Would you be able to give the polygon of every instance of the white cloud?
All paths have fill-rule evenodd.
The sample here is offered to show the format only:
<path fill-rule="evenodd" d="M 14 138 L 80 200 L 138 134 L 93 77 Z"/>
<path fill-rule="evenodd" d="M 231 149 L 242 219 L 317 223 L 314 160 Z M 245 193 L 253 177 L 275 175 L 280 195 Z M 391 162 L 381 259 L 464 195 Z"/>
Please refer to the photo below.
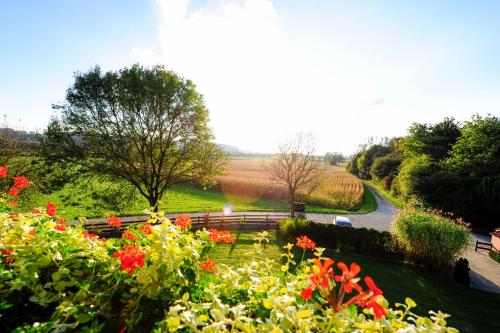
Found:
<path fill-rule="evenodd" d="M 195 11 L 189 9 L 189 0 L 156 0 L 159 18 L 157 44 L 144 47 L 134 47 L 130 54 L 132 61 L 150 65 L 160 63 L 194 81 L 205 98 L 217 142 L 234 145 L 247 150 L 273 151 L 282 139 L 298 131 L 312 132 L 318 140 L 318 151 L 337 150 L 350 153 L 369 136 L 381 137 L 403 134 L 412 121 L 438 121 L 446 115 L 457 115 L 461 119 L 475 110 L 469 110 L 476 101 L 462 94 L 457 100 L 454 91 L 446 92 L 446 81 L 439 81 L 449 58 L 447 52 L 434 52 L 445 48 L 431 38 L 408 40 L 391 26 L 381 26 L 376 22 L 365 22 L 359 26 L 355 20 L 346 23 L 341 13 L 331 12 L 330 25 L 318 28 L 312 22 L 290 21 L 268 0 L 215 0 Z M 432 81 L 432 92 L 426 90 Z"/>

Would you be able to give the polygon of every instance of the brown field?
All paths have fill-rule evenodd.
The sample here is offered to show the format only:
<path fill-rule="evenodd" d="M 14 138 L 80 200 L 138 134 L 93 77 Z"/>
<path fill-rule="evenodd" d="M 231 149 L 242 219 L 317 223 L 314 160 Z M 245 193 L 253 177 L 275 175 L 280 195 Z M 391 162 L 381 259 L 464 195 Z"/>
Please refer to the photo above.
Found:
<path fill-rule="evenodd" d="M 285 188 L 271 178 L 268 169 L 271 160 L 234 159 L 230 159 L 226 167 L 226 174 L 218 178 L 221 191 L 233 202 L 238 201 L 247 203 L 254 202 L 260 198 L 279 200 L 285 200 L 287 195 Z M 307 203 L 326 207 L 351 210 L 354 209 L 362 203 L 364 190 L 362 182 L 356 177 L 344 171 L 343 168 L 332 166 L 324 165 L 322 171 L 318 176 L 316 181 L 312 183 L 300 193 L 300 199 Z"/>

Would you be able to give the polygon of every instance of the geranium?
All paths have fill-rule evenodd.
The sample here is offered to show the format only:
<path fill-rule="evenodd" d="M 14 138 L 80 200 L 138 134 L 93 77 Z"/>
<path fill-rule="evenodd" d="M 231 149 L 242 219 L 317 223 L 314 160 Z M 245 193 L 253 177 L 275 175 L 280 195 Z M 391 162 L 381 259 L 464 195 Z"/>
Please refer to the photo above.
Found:
<path fill-rule="evenodd" d="M 138 239 L 137 238 L 130 230 L 129 230 L 125 230 L 122 235 L 122 239 L 127 240 L 133 241 Z"/>
<path fill-rule="evenodd" d="M 118 229 L 120 229 L 122 222 L 120 218 L 116 216 L 110 216 L 107 221 L 109 225 Z"/>
<path fill-rule="evenodd" d="M 355 276 L 361 271 L 361 267 L 355 263 L 351 263 L 350 268 L 346 267 L 348 266 L 342 262 L 339 262 L 337 266 L 341 269 L 343 275 L 335 275 L 335 282 L 342 282 L 345 292 L 351 293 L 353 288 L 359 292 L 363 291 L 362 290 L 358 283 L 360 278 Z"/>
<path fill-rule="evenodd" d="M 145 255 L 138 246 L 134 245 L 125 245 L 122 251 L 115 252 L 114 255 L 115 258 L 119 258 L 121 261 L 121 269 L 128 272 L 130 274 L 134 273 L 137 267 L 144 267 L 144 261 Z"/>
<path fill-rule="evenodd" d="M 220 243 L 236 245 L 236 238 L 232 236 L 231 235 L 229 231 L 220 231 L 216 229 L 210 229 L 208 230 L 209 234 L 209 237 L 208 235 L 209 240 L 215 243 Z"/>
<path fill-rule="evenodd" d="M 18 201 L 11 200 L 7 200 L 6 203 L 7 206 L 18 207 L 18 203 L 19 205 Z"/>
<path fill-rule="evenodd" d="M 139 231 L 145 234 L 151 234 L 152 230 L 152 225 L 148 223 L 147 223 L 143 225 L 139 228 Z"/>
<path fill-rule="evenodd" d="M 297 247 L 301 248 L 304 250 L 309 249 L 313 250 L 316 249 L 316 243 L 304 235 L 305 236 L 297 237 L 297 241 L 296 243 Z"/>
<path fill-rule="evenodd" d="M 62 231 L 66 231 L 66 225 L 58 223 L 58 225 L 57 223 L 54 227 L 55 230 Z"/>
<path fill-rule="evenodd" d="M 2 249 L 2 255 L 6 257 L 5 262 L 5 263 L 9 264 L 14 262 L 14 255 L 13 257 L 14 250 L 12 250 Z"/>
<path fill-rule="evenodd" d="M 207 271 L 211 271 L 212 273 L 216 273 L 217 269 L 216 267 L 216 263 L 209 258 L 208 260 L 200 264 L 201 269 Z"/>
<path fill-rule="evenodd" d="M 56 204 L 52 202 L 47 202 L 46 207 L 47 214 L 52 217 L 54 217 L 56 214 Z"/>
<path fill-rule="evenodd" d="M 85 239 L 86 238 L 93 239 L 97 239 L 99 236 L 95 234 L 89 232 L 85 230 L 82 233 Z"/>
<path fill-rule="evenodd" d="M 8 168 L 4 166 L 0 166 L 0 178 L 5 178 L 7 175 Z"/>
<path fill-rule="evenodd" d="M 322 263 L 320 259 L 314 259 L 313 262 L 312 272 L 308 280 L 307 288 L 301 292 L 301 297 L 307 300 L 312 298 L 314 290 L 318 290 L 320 296 L 324 298 L 335 312 L 341 311 L 355 304 L 364 308 L 368 308 L 372 309 L 375 316 L 378 319 L 385 317 L 387 312 L 379 302 L 379 298 L 382 292 L 370 277 L 365 277 L 364 281 L 368 288 L 366 291 L 358 284 L 360 278 L 355 276 L 361 271 L 361 267 L 355 263 L 352 263 L 349 269 L 346 264 L 341 262 L 337 265 L 343 274 L 334 276 L 333 265 L 334 261 L 328 258 Z M 359 293 L 345 302 L 344 301 L 346 294 L 352 293 L 354 288 Z M 341 283 L 338 289 L 335 281 Z"/>
<path fill-rule="evenodd" d="M 181 229 L 185 229 L 186 228 L 191 227 L 192 223 L 190 216 L 187 214 L 180 214 L 176 216 L 175 220 L 175 224 L 178 225 Z"/>
<path fill-rule="evenodd" d="M 18 188 L 19 189 L 25 188 L 29 188 L 30 186 L 29 180 L 26 177 L 22 176 L 18 176 L 13 178 L 14 182 L 14 186 Z"/>
<path fill-rule="evenodd" d="M 20 191 L 17 187 L 13 187 L 9 189 L 8 195 L 9 195 L 15 198 L 16 197 L 19 195 Z"/>

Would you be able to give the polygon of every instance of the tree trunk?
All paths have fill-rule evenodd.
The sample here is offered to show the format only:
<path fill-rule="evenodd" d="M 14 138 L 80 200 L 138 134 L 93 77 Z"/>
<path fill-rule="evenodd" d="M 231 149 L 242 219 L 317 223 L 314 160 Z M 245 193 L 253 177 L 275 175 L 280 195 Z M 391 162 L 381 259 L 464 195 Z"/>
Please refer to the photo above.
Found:
<path fill-rule="evenodd" d="M 294 204 L 295 200 L 295 195 L 293 191 L 290 191 L 290 206 L 291 218 L 293 219 L 295 216 Z"/>
<path fill-rule="evenodd" d="M 148 198 L 149 205 L 153 212 L 158 212 L 158 203 L 159 199 L 157 197 L 153 196 L 152 196 Z"/>

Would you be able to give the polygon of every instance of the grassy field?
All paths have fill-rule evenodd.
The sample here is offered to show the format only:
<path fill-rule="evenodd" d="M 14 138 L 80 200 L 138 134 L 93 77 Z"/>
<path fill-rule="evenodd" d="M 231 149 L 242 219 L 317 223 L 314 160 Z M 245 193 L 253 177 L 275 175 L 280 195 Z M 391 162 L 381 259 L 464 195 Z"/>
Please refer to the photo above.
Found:
<path fill-rule="evenodd" d="M 416 313 L 424 315 L 430 310 L 440 310 L 452 315 L 448 323 L 464 332 L 496 332 L 500 326 L 500 295 L 477 290 L 454 283 L 449 278 L 424 271 L 417 267 L 399 262 L 364 256 L 351 254 L 330 252 L 326 254 L 337 261 L 343 261 L 347 263 L 355 262 L 361 265 L 363 276 L 368 275 L 373 277 L 391 304 L 398 302 L 404 302 L 405 297 L 412 297 L 418 305 Z M 218 246 L 209 256 L 217 262 L 223 262 L 238 268 L 244 262 L 257 259 L 252 244 L 256 233 L 247 231 L 240 232 L 233 232 L 238 238 L 237 245 L 233 248 L 226 246 Z M 271 244 L 266 247 L 265 256 L 278 262 L 284 242 L 278 238 L 275 232 L 271 232 Z M 276 264 L 276 270 L 280 266 Z"/>
<path fill-rule="evenodd" d="M 230 159 L 228 167 L 228 173 L 219 179 L 221 183 L 218 189 L 206 190 L 191 186 L 175 186 L 165 195 L 159 208 L 169 213 L 190 212 L 219 212 L 228 203 L 232 204 L 235 211 L 289 211 L 289 206 L 283 199 L 283 189 L 267 176 L 266 165 L 270 160 L 254 159 Z M 148 206 L 147 201 L 139 195 L 129 202 L 122 201 L 117 204 L 112 204 L 115 198 L 112 194 L 103 198 L 102 194 L 110 183 L 92 181 L 88 183 L 68 184 L 61 190 L 45 196 L 39 194 L 33 195 L 24 201 L 24 209 L 31 209 L 37 207 L 43 207 L 48 200 L 57 204 L 60 213 L 71 219 L 81 216 L 89 217 L 101 217 L 109 215 L 131 215 L 142 214 Z M 327 166 L 321 175 L 321 181 L 313 192 L 309 196 L 306 212 L 325 213 L 367 213 L 376 209 L 376 202 L 371 192 L 355 177 L 336 167 Z M 355 209 L 350 208 L 350 200 L 358 195 L 362 196 Z M 324 198 L 330 196 L 332 200 Z"/>
<path fill-rule="evenodd" d="M 253 202 L 261 198 L 275 200 L 283 200 L 287 195 L 286 189 L 270 177 L 269 169 L 271 160 L 245 159 L 229 159 L 226 168 L 226 174 L 218 178 L 221 191 L 228 197 L 244 198 L 245 202 Z M 356 177 L 344 171 L 343 168 L 327 165 L 323 165 L 319 177 L 300 193 L 303 201 L 309 204 L 346 210 L 355 210 L 362 204 L 363 200 L 364 188 L 362 182 Z M 234 201 L 238 199 L 231 199 Z"/>
<path fill-rule="evenodd" d="M 393 196 L 388 192 L 381 187 L 380 185 L 373 181 L 363 181 L 366 183 L 377 189 L 377 190 L 381 195 L 392 203 L 397 207 L 400 208 L 404 208 L 405 205 L 402 199 Z"/>

